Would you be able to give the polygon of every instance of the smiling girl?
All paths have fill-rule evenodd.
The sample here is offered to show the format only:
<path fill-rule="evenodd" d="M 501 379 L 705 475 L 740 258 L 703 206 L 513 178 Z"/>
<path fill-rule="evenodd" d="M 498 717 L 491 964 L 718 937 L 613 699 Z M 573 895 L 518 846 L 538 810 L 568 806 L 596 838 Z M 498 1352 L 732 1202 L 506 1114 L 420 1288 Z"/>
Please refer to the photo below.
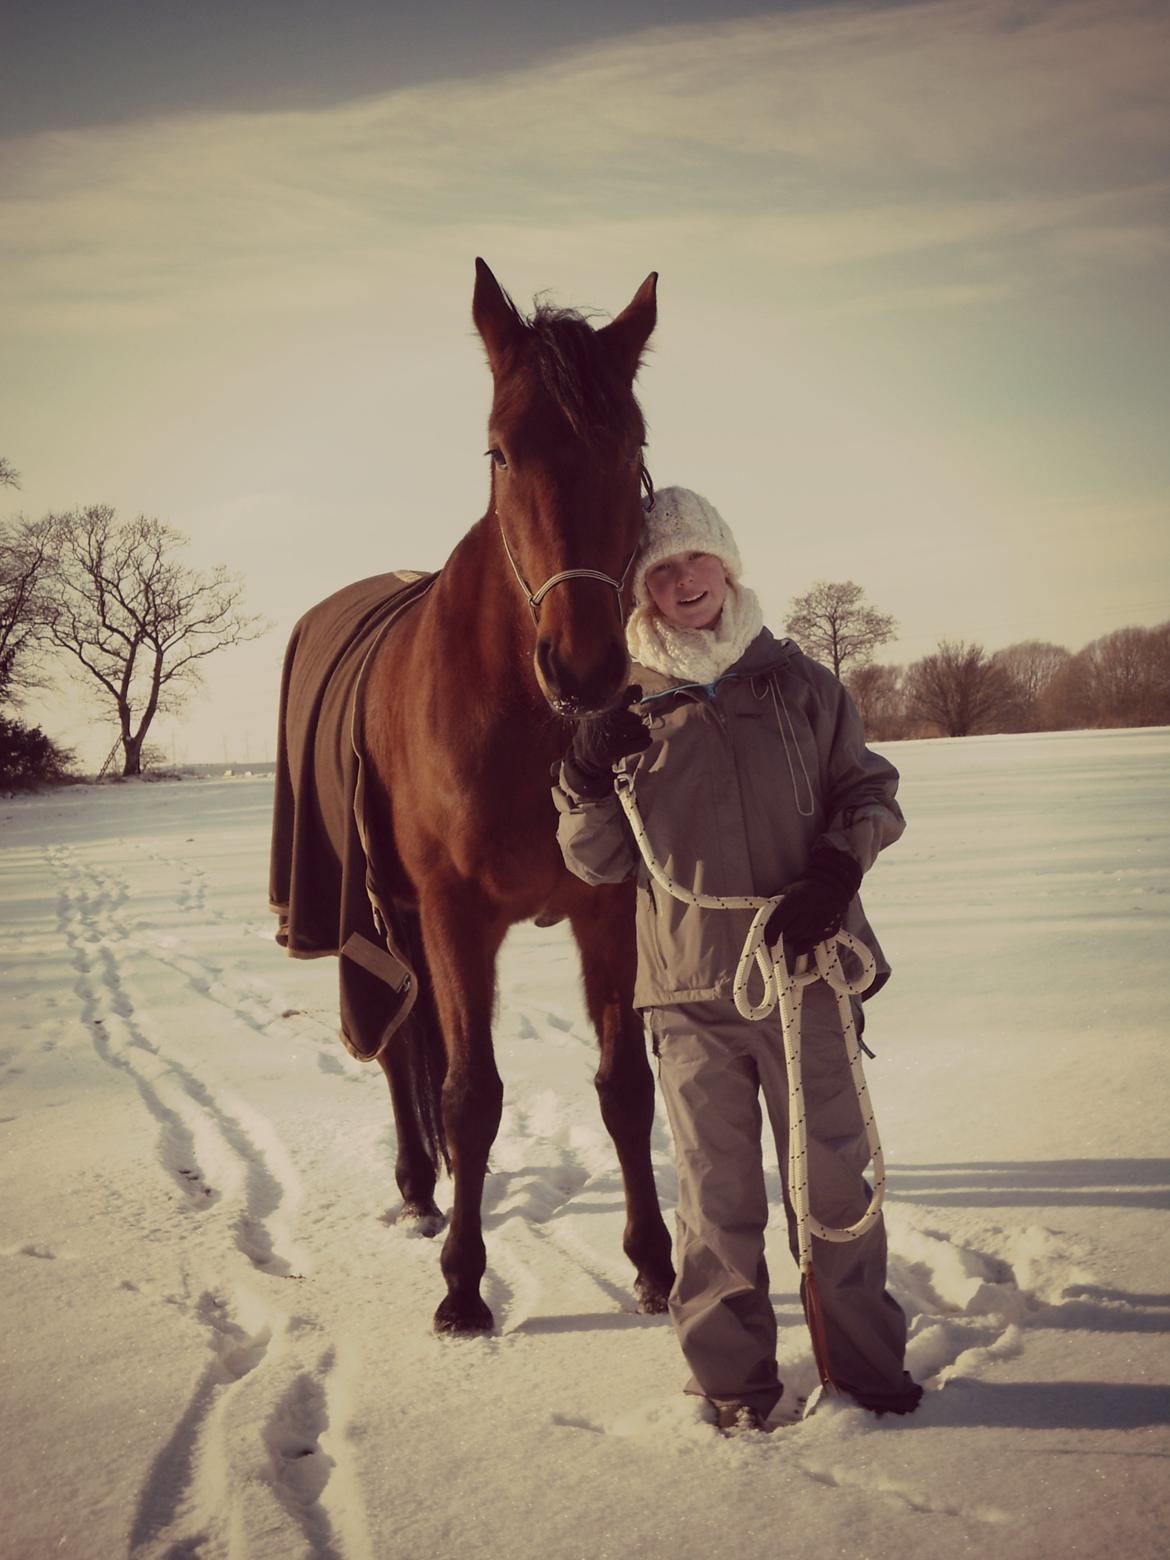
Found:
<path fill-rule="evenodd" d="M 869 946 L 878 964 L 874 992 L 890 973 L 856 893 L 863 874 L 904 829 L 893 765 L 865 747 L 862 724 L 843 687 L 829 671 L 765 629 L 757 596 L 740 582 L 741 559 L 730 529 L 707 500 L 685 488 L 658 492 L 635 565 L 634 605 L 626 628 L 634 679 L 620 708 L 579 724 L 554 788 L 560 846 L 569 869 L 589 883 L 637 879 L 635 1006 L 642 1009 L 658 1063 L 678 1165 L 677 1276 L 669 1307 L 691 1376 L 687 1390 L 708 1399 L 724 1431 L 763 1430 L 782 1393 L 763 1239 L 769 1216 L 763 1167 L 761 1092 L 787 1178 L 787 1086 L 779 1020 L 745 1021 L 733 1002 L 732 976 L 753 914 L 748 910 L 706 909 L 679 901 L 650 878 L 614 790 L 615 769 L 629 781 L 655 858 L 697 895 L 785 897 L 768 922 L 767 939 L 798 955 L 845 927 Z M 849 1245 L 814 1240 L 813 1260 L 833 1381 L 841 1392 L 875 1413 L 912 1411 L 922 1394 L 903 1369 L 907 1324 L 886 1288 L 886 1239 L 881 1219 Z M 868 1146 L 833 996 L 820 982 L 804 995 L 802 1048 L 812 1212 L 824 1225 L 851 1226 L 869 1205 Z M 784 1184 L 790 1241 L 796 1256 L 794 1217 Z"/>

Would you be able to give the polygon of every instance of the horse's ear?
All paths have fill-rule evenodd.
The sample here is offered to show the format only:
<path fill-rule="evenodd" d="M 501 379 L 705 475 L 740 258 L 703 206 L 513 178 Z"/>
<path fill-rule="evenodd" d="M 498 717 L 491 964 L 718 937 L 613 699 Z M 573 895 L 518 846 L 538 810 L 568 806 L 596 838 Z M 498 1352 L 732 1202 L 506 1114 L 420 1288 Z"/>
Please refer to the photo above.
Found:
<path fill-rule="evenodd" d="M 646 343 L 655 326 L 657 317 L 656 296 L 657 272 L 651 272 L 625 309 L 608 325 L 597 332 L 631 382 L 636 375 Z"/>
<path fill-rule="evenodd" d="M 473 320 L 486 348 L 490 365 L 494 371 L 505 354 L 521 336 L 524 326 L 514 305 L 482 258 L 476 257 L 476 279 L 473 297 Z"/>

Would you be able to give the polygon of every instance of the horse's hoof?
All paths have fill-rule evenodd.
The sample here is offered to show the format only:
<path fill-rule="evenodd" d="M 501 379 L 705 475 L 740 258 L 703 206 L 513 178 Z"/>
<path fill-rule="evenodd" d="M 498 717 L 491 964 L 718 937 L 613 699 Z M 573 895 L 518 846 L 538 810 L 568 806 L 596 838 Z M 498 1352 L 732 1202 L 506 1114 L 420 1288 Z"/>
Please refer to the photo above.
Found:
<path fill-rule="evenodd" d="M 433 1203 L 426 1205 L 405 1203 L 395 1222 L 403 1226 L 408 1234 L 421 1237 L 432 1238 L 444 1228 L 448 1218 Z"/>
<path fill-rule="evenodd" d="M 448 1295 L 437 1308 L 434 1319 L 434 1329 L 437 1334 L 447 1336 L 470 1336 L 491 1332 L 495 1326 L 492 1312 L 479 1296 L 459 1301 Z"/>
<path fill-rule="evenodd" d="M 637 1278 L 635 1285 L 635 1292 L 637 1296 L 637 1313 L 649 1315 L 659 1315 L 667 1312 L 669 1289 L 665 1290 L 645 1278 Z"/>

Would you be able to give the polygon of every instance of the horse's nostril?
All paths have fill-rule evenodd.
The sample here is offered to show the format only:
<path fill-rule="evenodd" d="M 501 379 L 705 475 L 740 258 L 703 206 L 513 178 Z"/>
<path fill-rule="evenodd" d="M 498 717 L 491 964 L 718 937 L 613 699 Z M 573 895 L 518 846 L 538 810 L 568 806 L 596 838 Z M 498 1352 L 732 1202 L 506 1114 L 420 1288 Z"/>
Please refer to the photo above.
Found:
<path fill-rule="evenodd" d="M 537 642 L 535 653 L 536 666 L 542 680 L 549 691 L 554 692 L 558 690 L 558 683 L 555 658 L 551 641 L 542 636 Z"/>

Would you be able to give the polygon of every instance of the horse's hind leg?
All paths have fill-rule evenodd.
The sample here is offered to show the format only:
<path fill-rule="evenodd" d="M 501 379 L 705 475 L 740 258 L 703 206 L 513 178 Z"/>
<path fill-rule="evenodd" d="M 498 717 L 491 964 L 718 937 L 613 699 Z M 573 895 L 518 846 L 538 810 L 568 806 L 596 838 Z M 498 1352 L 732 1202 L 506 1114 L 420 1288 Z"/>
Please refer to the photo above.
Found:
<path fill-rule="evenodd" d="M 414 1037 L 400 1030 L 377 1058 L 389 1085 L 397 1138 L 395 1177 L 404 1202 L 398 1221 L 409 1224 L 426 1237 L 433 1236 L 443 1227 L 444 1218 L 433 1198 L 438 1173 L 434 1156 L 426 1146 L 419 1118 L 417 1059 L 412 1053 Z M 402 1030 L 413 1022 L 413 1014 Z"/>
<path fill-rule="evenodd" d="M 482 1235 L 481 1200 L 488 1159 L 501 1119 L 503 1090 L 493 1055 L 491 1029 L 496 957 L 507 925 L 473 883 L 461 880 L 420 890 L 420 910 L 424 945 L 446 1049 L 447 1067 L 442 1090 L 442 1114 L 453 1179 L 453 1207 L 440 1261 L 448 1292 L 435 1313 L 435 1330 L 441 1333 L 489 1332 L 495 1320 L 479 1293 L 487 1259 Z"/>
<path fill-rule="evenodd" d="M 417 985 L 417 1002 L 401 1027 L 393 1035 L 377 1058 L 389 1085 L 397 1140 L 395 1175 L 404 1202 L 398 1220 L 412 1225 L 421 1235 L 434 1236 L 445 1221 L 433 1198 L 441 1158 L 444 1153 L 439 1094 L 445 1065 L 445 1055 L 416 913 L 400 904 L 394 921 L 399 948 L 412 967 Z"/>
<path fill-rule="evenodd" d="M 623 1246 L 637 1273 L 635 1287 L 641 1312 L 663 1313 L 674 1280 L 670 1235 L 661 1217 L 650 1155 L 650 1142 L 654 1113 L 654 1081 L 646 1056 L 643 1028 L 632 1006 L 635 948 L 632 906 L 627 884 L 613 890 L 596 887 L 571 915 L 572 930 L 579 946 L 588 1009 L 599 1038 L 600 1061 L 595 1080 L 603 1120 L 617 1151 L 625 1185 L 627 1217 Z"/>

